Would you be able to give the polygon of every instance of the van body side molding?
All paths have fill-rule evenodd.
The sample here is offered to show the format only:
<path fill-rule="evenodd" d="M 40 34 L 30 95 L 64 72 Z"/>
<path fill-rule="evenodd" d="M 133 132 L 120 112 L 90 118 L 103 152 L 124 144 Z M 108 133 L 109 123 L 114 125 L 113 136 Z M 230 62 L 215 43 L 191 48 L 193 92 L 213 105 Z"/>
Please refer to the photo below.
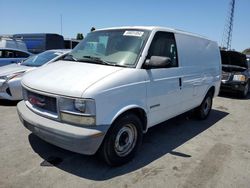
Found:
<path fill-rule="evenodd" d="M 150 106 L 150 109 L 152 109 L 160 106 L 160 104 L 157 104 Z"/>

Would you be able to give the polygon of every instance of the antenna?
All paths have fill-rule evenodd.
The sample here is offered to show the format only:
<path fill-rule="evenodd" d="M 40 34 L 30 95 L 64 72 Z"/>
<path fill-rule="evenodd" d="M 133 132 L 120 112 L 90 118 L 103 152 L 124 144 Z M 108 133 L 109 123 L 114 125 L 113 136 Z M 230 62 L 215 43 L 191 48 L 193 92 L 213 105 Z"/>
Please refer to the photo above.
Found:
<path fill-rule="evenodd" d="M 235 0 L 231 0 L 229 4 L 229 8 L 228 15 L 226 19 L 226 23 L 224 29 L 222 40 L 221 47 L 226 49 L 229 50 L 231 49 L 232 36 L 233 26 L 234 15 L 235 5 Z"/>
<path fill-rule="evenodd" d="M 61 36 L 62 34 L 62 14 L 60 14 L 60 18 L 61 30 Z"/>

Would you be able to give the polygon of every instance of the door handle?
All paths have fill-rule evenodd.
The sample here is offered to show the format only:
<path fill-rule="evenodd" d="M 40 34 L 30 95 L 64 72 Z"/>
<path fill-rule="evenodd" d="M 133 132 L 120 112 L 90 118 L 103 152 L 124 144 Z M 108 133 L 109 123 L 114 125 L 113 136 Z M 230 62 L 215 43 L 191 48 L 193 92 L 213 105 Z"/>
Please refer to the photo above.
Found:
<path fill-rule="evenodd" d="M 182 78 L 179 78 L 179 86 L 181 90 L 182 88 Z"/>

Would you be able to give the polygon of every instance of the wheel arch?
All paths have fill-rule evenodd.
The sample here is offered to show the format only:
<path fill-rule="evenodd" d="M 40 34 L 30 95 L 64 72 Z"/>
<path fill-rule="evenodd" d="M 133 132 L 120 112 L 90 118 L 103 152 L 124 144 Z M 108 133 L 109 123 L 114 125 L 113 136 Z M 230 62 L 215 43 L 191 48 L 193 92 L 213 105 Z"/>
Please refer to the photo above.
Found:
<path fill-rule="evenodd" d="M 148 122 L 146 110 L 139 106 L 135 105 L 131 105 L 126 107 L 125 107 L 118 112 L 114 117 L 112 120 L 111 125 L 116 121 L 114 120 L 116 120 L 123 115 L 127 113 L 132 113 L 136 115 L 141 121 L 143 127 L 142 127 L 144 134 L 147 130 L 147 124 Z"/>
<path fill-rule="evenodd" d="M 215 96 L 216 88 L 214 85 L 211 85 L 211 86 L 207 88 L 206 93 L 205 91 L 204 96 L 200 104 L 201 106 L 201 104 L 206 97 L 209 92 L 212 92 L 212 98 L 216 97 Z"/>
<path fill-rule="evenodd" d="M 206 95 L 210 92 L 211 92 L 213 97 L 214 97 L 215 93 L 215 86 L 210 86 L 206 93 Z"/>

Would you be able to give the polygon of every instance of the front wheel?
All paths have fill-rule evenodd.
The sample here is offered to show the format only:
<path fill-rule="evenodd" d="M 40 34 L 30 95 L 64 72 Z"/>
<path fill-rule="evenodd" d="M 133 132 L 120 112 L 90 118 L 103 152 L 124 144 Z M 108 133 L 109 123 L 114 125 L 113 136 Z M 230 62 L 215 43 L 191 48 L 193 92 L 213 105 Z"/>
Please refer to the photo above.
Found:
<path fill-rule="evenodd" d="M 101 154 L 104 159 L 109 165 L 114 166 L 121 165 L 128 162 L 129 161 L 134 157 L 137 150 L 142 141 L 143 134 L 142 131 L 142 124 L 139 118 L 135 115 L 131 113 L 122 116 L 116 120 L 113 124 L 105 137 L 104 141 L 101 148 Z"/>
<path fill-rule="evenodd" d="M 212 108 L 212 104 L 213 96 L 211 92 L 209 92 L 205 97 L 200 106 L 195 109 L 195 111 L 197 118 L 202 120 L 206 119 L 209 115 Z"/>

